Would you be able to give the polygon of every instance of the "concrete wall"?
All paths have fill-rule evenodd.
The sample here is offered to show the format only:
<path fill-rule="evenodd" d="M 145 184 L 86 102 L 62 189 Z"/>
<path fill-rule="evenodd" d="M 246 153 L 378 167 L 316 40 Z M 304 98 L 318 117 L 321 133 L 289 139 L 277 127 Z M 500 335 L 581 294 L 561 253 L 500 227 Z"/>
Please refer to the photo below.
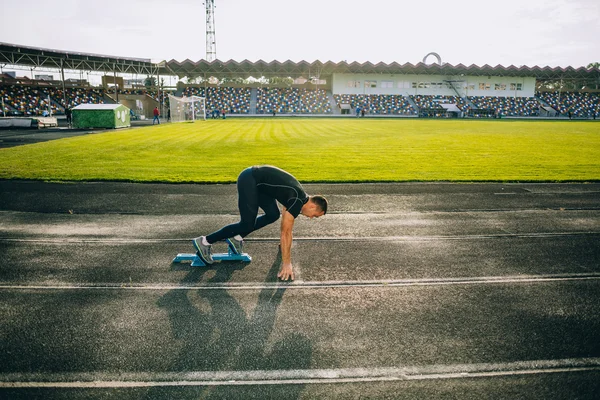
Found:
<path fill-rule="evenodd" d="M 127 94 L 119 94 L 119 103 L 134 111 L 135 114 L 139 116 L 144 115 L 146 119 L 150 118 L 151 120 L 153 117 L 153 111 L 155 107 L 159 107 L 159 102 L 147 95 Z M 105 103 L 112 104 L 116 103 L 116 97 L 114 93 L 109 94 L 105 94 Z M 142 104 L 142 109 L 140 110 L 137 103 L 138 99 Z M 111 101 L 107 101 L 106 97 L 107 98 Z M 165 108 L 165 114 L 166 112 L 166 106 Z"/>

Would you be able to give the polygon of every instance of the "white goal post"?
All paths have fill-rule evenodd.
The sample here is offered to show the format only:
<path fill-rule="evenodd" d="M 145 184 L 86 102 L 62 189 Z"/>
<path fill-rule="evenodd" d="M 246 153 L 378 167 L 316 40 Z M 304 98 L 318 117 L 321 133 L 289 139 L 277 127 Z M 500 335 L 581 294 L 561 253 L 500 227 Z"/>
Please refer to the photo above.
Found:
<path fill-rule="evenodd" d="M 205 98 L 197 96 L 183 97 L 177 97 L 169 94 L 170 117 L 172 122 L 180 122 L 200 120 L 206 120 L 206 105 Z"/>

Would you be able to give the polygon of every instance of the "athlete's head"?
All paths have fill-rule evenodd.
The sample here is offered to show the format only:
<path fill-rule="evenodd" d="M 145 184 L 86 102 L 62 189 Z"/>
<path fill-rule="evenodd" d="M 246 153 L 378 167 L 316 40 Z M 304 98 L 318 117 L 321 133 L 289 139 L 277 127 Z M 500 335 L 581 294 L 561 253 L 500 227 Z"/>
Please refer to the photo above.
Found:
<path fill-rule="evenodd" d="M 327 212 L 328 203 L 326 198 L 324 196 L 320 195 L 315 195 L 313 196 L 309 196 L 309 201 L 310 201 L 317 205 L 318 207 L 323 213 L 324 216 Z"/>
<path fill-rule="evenodd" d="M 305 216 L 311 218 L 317 218 L 326 214 L 327 210 L 328 203 L 324 196 L 318 195 L 313 196 L 309 196 L 309 200 L 302 208 L 301 213 Z"/>

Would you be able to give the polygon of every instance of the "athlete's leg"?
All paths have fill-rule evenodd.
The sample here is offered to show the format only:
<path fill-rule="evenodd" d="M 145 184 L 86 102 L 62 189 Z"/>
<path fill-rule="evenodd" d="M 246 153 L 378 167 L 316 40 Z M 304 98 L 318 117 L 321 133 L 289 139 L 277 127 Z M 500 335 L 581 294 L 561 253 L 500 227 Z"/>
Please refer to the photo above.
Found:
<path fill-rule="evenodd" d="M 262 228 L 267 225 L 273 223 L 279 219 L 280 215 L 280 211 L 277 205 L 276 200 L 268 196 L 263 195 L 259 194 L 258 198 L 258 202 L 259 206 L 265 213 L 257 218 L 253 230 L 257 230 Z"/>
<path fill-rule="evenodd" d="M 206 236 L 207 242 L 211 244 L 237 235 L 245 236 L 254 230 L 255 223 L 258 212 L 259 203 L 258 200 L 258 192 L 251 168 L 246 168 L 239 176 L 237 181 L 238 197 L 238 204 L 240 215 L 240 222 L 225 226 L 218 231 Z"/>

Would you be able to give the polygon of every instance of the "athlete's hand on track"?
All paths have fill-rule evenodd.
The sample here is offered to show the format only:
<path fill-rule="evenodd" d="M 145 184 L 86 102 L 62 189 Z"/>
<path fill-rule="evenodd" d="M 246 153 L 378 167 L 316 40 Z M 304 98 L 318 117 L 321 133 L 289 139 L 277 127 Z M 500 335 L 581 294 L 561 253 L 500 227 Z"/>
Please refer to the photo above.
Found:
<path fill-rule="evenodd" d="M 294 277 L 293 268 L 291 263 L 286 263 L 285 265 L 284 263 L 280 271 L 277 276 L 283 281 L 287 281 L 289 277 L 289 279 L 293 281 Z"/>

